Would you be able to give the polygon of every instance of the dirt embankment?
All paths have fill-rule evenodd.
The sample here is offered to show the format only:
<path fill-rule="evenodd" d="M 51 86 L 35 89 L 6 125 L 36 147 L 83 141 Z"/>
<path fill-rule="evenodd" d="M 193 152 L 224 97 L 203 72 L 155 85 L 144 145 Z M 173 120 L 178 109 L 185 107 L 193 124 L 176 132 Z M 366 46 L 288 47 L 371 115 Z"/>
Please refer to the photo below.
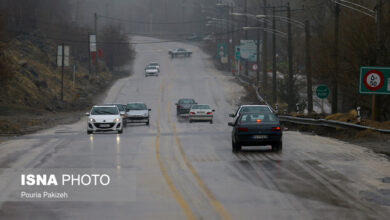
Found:
<path fill-rule="evenodd" d="M 81 62 L 71 57 L 70 62 L 72 67 L 66 67 L 64 70 L 64 98 L 61 102 L 61 74 L 60 70 L 56 65 L 56 51 L 57 43 L 46 40 L 42 40 L 23 38 L 25 39 L 15 39 L 10 42 L 5 52 L 10 57 L 12 76 L 7 82 L 2 85 L 0 89 L 0 136 L 24 134 L 52 126 L 59 123 L 65 123 L 77 120 L 82 116 L 81 112 L 83 112 L 91 106 L 98 95 L 103 93 L 108 86 L 117 79 L 129 75 L 129 71 L 125 71 L 116 73 L 108 72 L 101 72 L 97 75 L 89 73 L 87 61 Z M 76 66 L 75 79 L 73 84 L 73 64 Z M 102 64 L 101 65 L 102 70 L 106 69 Z"/>

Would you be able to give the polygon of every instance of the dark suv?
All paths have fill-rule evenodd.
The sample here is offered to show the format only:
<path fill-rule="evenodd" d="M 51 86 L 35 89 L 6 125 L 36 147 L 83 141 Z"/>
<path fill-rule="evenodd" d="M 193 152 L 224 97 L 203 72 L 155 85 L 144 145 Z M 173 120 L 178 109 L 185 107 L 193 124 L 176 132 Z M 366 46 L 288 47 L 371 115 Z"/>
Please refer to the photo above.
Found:
<path fill-rule="evenodd" d="M 194 99 L 190 99 L 185 98 L 181 99 L 178 99 L 180 100 L 176 103 L 177 109 L 177 115 L 185 114 L 189 114 L 190 110 L 192 106 L 192 105 L 197 104 Z"/>

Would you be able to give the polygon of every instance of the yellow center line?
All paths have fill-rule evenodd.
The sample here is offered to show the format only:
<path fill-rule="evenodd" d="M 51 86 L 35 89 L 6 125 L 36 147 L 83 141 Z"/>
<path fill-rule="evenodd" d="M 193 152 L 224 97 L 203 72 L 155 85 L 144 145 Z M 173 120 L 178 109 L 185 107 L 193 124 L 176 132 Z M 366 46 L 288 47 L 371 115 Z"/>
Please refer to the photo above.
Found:
<path fill-rule="evenodd" d="M 165 180 L 175 199 L 182 209 L 185 214 L 187 219 L 192 220 L 193 220 L 197 219 L 193 213 L 189 206 L 173 183 L 173 182 L 170 178 L 164 165 L 161 159 L 160 150 L 160 129 L 159 124 L 160 110 L 161 100 L 160 100 L 157 111 L 156 118 L 156 122 L 157 132 L 155 144 L 156 153 L 156 157 L 162 174 Z M 160 90 L 160 94 L 163 95 L 163 90 L 164 82 L 162 82 L 161 85 Z"/>
<path fill-rule="evenodd" d="M 175 139 L 177 147 L 179 150 L 180 154 L 183 159 L 186 166 L 190 171 L 194 177 L 196 181 L 205 194 L 206 194 L 214 208 L 221 217 L 226 220 L 232 220 L 231 216 L 229 214 L 223 206 L 214 195 L 210 190 L 204 183 L 199 175 L 196 171 L 195 169 L 189 161 L 183 149 L 179 138 L 177 134 L 176 124 L 171 120 L 170 113 L 170 104 L 168 104 L 167 107 L 168 117 L 168 121 L 171 125 L 172 129 Z M 172 89 L 171 88 L 172 77 L 168 85 L 168 89 Z"/>

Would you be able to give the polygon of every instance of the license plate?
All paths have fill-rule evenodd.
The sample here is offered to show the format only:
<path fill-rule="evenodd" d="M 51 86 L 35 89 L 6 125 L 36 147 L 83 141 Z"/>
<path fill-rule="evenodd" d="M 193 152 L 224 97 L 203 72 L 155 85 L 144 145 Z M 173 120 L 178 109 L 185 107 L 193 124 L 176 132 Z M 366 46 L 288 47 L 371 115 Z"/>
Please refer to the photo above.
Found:
<path fill-rule="evenodd" d="M 103 128 L 110 127 L 110 125 L 108 124 L 100 124 L 100 127 Z"/>
<path fill-rule="evenodd" d="M 266 139 L 269 137 L 266 135 L 255 135 L 254 134 L 253 139 Z"/>

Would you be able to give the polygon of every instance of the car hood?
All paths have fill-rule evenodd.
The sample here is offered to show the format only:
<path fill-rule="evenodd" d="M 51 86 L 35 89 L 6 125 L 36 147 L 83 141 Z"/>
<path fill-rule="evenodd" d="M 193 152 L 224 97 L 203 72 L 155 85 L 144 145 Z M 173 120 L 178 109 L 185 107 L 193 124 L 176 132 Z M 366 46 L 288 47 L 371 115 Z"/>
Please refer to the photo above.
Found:
<path fill-rule="evenodd" d="M 88 117 L 90 118 L 89 119 L 91 118 L 95 120 L 97 122 L 112 122 L 117 118 L 121 118 L 121 116 L 119 115 L 92 115 Z"/>
<path fill-rule="evenodd" d="M 145 113 L 148 114 L 148 110 L 131 110 L 127 112 L 127 115 L 130 116 L 144 116 Z"/>

